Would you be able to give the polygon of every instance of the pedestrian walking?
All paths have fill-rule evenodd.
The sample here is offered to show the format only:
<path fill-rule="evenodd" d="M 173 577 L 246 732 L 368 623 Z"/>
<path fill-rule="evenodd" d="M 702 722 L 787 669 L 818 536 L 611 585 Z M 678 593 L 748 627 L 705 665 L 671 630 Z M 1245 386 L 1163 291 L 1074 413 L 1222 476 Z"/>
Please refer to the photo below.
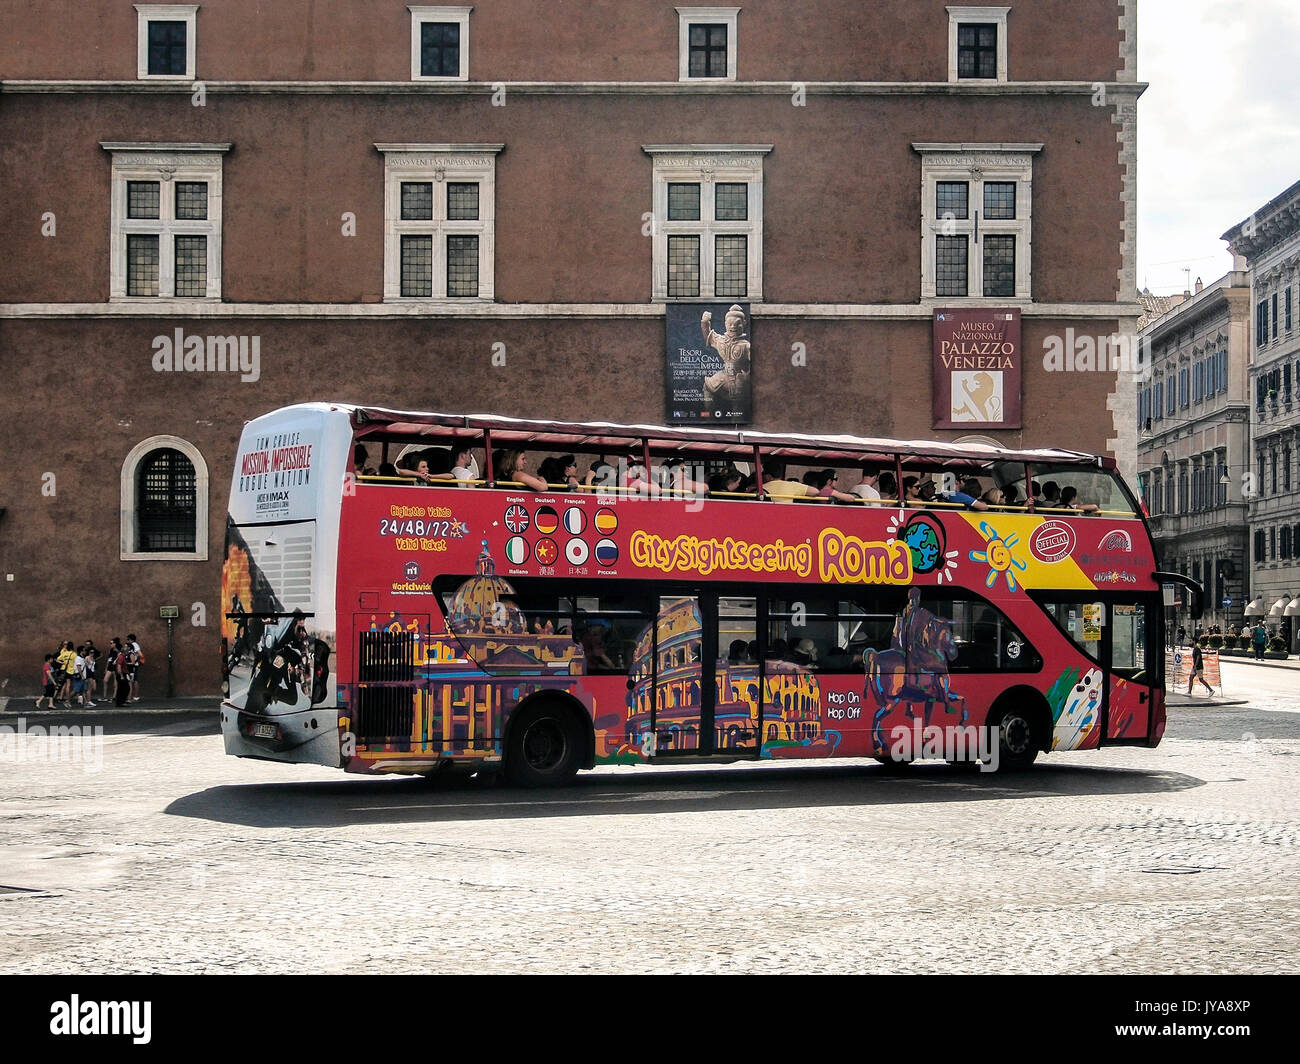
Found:
<path fill-rule="evenodd" d="M 57 690 L 54 678 L 54 673 L 56 662 L 54 655 L 46 653 L 43 658 L 42 674 L 43 696 L 36 701 L 36 708 L 40 710 L 42 701 L 48 701 L 48 708 L 54 709 L 54 697 Z"/>
<path fill-rule="evenodd" d="M 1198 680 L 1207 690 L 1212 697 L 1215 693 L 1212 686 L 1204 679 L 1204 666 L 1202 650 L 1199 643 L 1194 643 L 1192 649 L 1193 653 L 1187 693 L 1190 697 L 1192 693 L 1194 682 Z"/>
<path fill-rule="evenodd" d="M 117 682 L 116 663 L 118 655 L 121 650 L 121 641 L 119 637 L 112 637 L 105 658 L 105 666 L 103 682 L 104 686 L 103 691 L 105 700 L 116 700 L 116 686 Z"/>
<path fill-rule="evenodd" d="M 119 707 L 125 706 L 130 698 L 132 669 L 131 662 L 134 652 L 128 642 L 120 651 L 115 662 L 115 669 L 117 680 L 114 704 Z"/>
<path fill-rule="evenodd" d="M 58 667 L 58 675 L 59 699 L 65 707 L 71 708 L 72 689 L 75 676 L 75 664 L 76 654 L 72 642 L 68 640 L 63 642 L 57 655 Z"/>
<path fill-rule="evenodd" d="M 1263 660 L 1265 650 L 1267 641 L 1267 631 L 1262 623 L 1255 626 L 1253 633 L 1253 644 L 1256 660 Z"/>
<path fill-rule="evenodd" d="M 128 633 L 126 646 L 132 651 L 131 670 L 131 697 L 134 702 L 140 702 L 140 675 L 146 660 L 142 649 L 134 633 Z"/>
<path fill-rule="evenodd" d="M 1180 647 L 1186 644 L 1186 630 L 1184 626 L 1180 625 L 1177 631 L 1177 645 Z"/>

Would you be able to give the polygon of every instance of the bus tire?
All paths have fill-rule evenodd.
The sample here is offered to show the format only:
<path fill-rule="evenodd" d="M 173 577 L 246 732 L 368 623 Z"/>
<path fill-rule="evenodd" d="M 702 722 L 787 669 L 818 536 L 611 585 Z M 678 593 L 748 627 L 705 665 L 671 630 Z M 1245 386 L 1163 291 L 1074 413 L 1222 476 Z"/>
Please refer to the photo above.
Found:
<path fill-rule="evenodd" d="M 998 772 L 1014 772 L 1028 770 L 1036 759 L 1041 743 L 1039 732 L 1038 715 L 1026 700 L 1017 699 L 1000 706 L 990 718 L 990 745 L 996 741 L 998 748 Z"/>
<path fill-rule="evenodd" d="M 506 779 L 514 786 L 534 788 L 562 786 L 572 781 L 581 763 L 584 745 L 583 738 L 573 714 L 562 704 L 549 700 L 529 704 L 511 721 L 505 749 L 504 768 Z"/>
<path fill-rule="evenodd" d="M 900 774 L 905 772 L 911 768 L 913 763 L 910 759 L 896 759 L 891 756 L 875 756 L 874 760 L 882 766 L 888 774 Z"/>

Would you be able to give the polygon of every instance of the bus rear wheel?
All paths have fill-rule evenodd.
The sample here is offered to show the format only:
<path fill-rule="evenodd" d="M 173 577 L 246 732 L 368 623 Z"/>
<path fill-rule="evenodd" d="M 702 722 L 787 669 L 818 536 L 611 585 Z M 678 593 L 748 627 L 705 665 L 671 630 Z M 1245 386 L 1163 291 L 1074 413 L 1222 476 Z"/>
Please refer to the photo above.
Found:
<path fill-rule="evenodd" d="M 556 704 L 548 702 L 531 706 L 522 711 L 512 723 L 505 753 L 505 775 L 512 785 L 524 787 L 550 787 L 563 785 L 571 781 L 577 772 L 581 754 L 581 736 L 571 713 Z"/>
<path fill-rule="evenodd" d="M 1011 703 L 1000 710 L 990 724 L 991 738 L 998 746 L 998 762 L 997 771 L 1023 771 L 1033 765 L 1038 753 L 1037 730 L 1032 712 L 1025 706 Z"/>

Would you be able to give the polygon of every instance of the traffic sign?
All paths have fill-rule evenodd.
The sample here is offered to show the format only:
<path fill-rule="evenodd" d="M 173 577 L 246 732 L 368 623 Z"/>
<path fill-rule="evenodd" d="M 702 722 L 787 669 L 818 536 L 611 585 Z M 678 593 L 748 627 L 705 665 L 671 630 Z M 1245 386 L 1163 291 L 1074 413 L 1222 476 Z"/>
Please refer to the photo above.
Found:
<path fill-rule="evenodd" d="M 178 606 L 172 605 L 159 606 L 159 615 L 160 619 L 174 619 L 179 618 L 180 611 Z"/>
<path fill-rule="evenodd" d="M 1234 601 L 1229 597 L 1225 597 L 1221 602 L 1222 608 L 1227 609 L 1231 607 Z"/>

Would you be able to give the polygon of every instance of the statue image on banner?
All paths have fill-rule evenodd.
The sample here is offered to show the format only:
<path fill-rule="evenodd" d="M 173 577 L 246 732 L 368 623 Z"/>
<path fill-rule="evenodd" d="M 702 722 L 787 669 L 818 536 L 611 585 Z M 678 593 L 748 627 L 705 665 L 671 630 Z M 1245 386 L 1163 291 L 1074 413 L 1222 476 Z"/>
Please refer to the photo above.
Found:
<path fill-rule="evenodd" d="M 732 304 L 725 316 L 725 335 L 712 330 L 712 313 L 706 310 L 701 317 L 701 332 L 706 345 L 715 349 L 723 363 L 723 369 L 704 378 L 704 390 L 707 402 L 715 409 L 720 407 L 730 411 L 748 405 L 751 367 L 751 345 L 745 334 L 747 321 L 745 311 L 738 305 Z"/>

